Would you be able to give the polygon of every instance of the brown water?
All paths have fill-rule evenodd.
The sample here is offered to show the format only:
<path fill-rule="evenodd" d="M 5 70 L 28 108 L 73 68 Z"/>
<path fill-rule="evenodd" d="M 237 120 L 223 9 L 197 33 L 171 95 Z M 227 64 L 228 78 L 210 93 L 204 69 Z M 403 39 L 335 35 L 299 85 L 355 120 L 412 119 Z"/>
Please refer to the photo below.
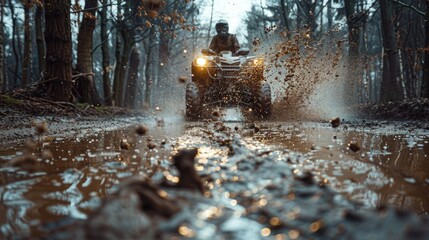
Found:
<path fill-rule="evenodd" d="M 0 238 L 9 237 L 16 233 L 38 236 L 43 229 L 50 229 L 48 223 L 62 219 L 66 216 L 76 219 L 84 219 L 101 204 L 101 199 L 115 191 L 115 186 L 123 179 L 136 174 L 147 175 L 162 174 L 168 166 L 170 156 L 177 146 L 183 146 L 178 137 L 185 136 L 188 142 L 191 138 L 195 123 L 179 124 L 168 122 L 159 126 L 155 124 L 150 125 L 150 136 L 136 136 L 134 127 L 113 131 L 100 133 L 94 136 L 80 136 L 72 139 L 50 138 L 36 144 L 36 149 L 29 152 L 39 158 L 38 164 L 27 171 L 20 168 L 5 167 L 0 168 Z M 299 156 L 291 164 L 295 171 L 312 170 L 319 179 L 327 182 L 350 199 L 369 207 L 387 204 L 392 204 L 402 208 L 411 209 L 420 214 L 429 214 L 429 138 L 425 132 L 413 131 L 406 134 L 393 134 L 391 129 L 375 132 L 365 128 L 349 129 L 332 129 L 325 124 L 271 123 L 261 125 L 261 131 L 255 134 L 241 122 L 229 122 L 228 126 L 243 129 L 242 135 L 249 149 L 259 152 L 268 151 L 286 152 Z M 26 154 L 22 146 L 17 148 L 0 151 L 0 157 L 3 163 L 20 155 Z M 356 142 L 362 149 L 355 153 L 346 148 L 349 141 Z M 130 145 L 129 150 L 121 149 L 120 144 L 121 140 L 126 140 Z M 49 150 L 52 157 L 44 160 L 38 155 Z M 147 142 L 155 143 L 157 147 L 150 151 Z"/>
<path fill-rule="evenodd" d="M 427 215 L 429 211 L 429 137 L 426 131 L 413 130 L 407 133 L 390 128 L 375 131 L 368 128 L 360 128 L 350 129 L 346 131 L 327 127 L 300 125 L 283 126 L 274 131 L 274 126 L 262 130 L 260 135 L 256 139 L 262 143 L 303 153 L 302 160 L 294 163 L 294 167 L 301 170 L 310 170 L 318 175 L 321 179 L 325 179 L 336 189 L 351 199 L 370 207 L 385 205 L 394 205 L 403 209 L 410 209 L 419 214 Z M 354 142 L 361 148 L 357 153 L 348 149 L 348 143 Z"/>

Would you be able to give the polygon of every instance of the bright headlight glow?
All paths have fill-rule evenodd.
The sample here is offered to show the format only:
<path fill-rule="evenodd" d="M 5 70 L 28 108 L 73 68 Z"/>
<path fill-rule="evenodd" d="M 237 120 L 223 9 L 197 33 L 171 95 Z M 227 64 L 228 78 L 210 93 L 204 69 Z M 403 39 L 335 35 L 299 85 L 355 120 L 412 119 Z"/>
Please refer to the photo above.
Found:
<path fill-rule="evenodd" d="M 205 58 L 197 58 L 196 60 L 196 64 L 197 66 L 201 66 L 201 67 L 206 65 L 207 61 Z"/>
<path fill-rule="evenodd" d="M 263 60 L 260 58 L 256 58 L 258 59 L 253 59 L 253 60 L 248 62 L 247 64 L 250 66 L 259 66 L 263 65 Z"/>

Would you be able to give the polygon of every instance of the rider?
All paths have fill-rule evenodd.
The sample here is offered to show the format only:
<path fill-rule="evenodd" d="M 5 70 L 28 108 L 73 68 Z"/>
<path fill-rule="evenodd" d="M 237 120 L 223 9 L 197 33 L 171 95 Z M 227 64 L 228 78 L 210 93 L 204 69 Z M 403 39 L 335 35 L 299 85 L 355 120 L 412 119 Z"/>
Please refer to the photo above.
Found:
<path fill-rule="evenodd" d="M 234 54 L 240 47 L 240 46 L 237 39 L 235 35 L 233 34 L 228 33 L 229 27 L 228 22 L 222 19 L 217 22 L 215 26 L 217 34 L 213 37 L 211 42 L 209 48 L 214 51 L 218 54 L 222 51 L 230 51 Z"/>

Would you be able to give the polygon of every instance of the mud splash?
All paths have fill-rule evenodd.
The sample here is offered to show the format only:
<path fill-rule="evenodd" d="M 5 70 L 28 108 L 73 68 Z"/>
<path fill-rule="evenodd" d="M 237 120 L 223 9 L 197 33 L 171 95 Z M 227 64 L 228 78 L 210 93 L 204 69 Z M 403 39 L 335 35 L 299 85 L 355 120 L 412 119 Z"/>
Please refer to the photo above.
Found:
<path fill-rule="evenodd" d="M 358 66 L 349 66 L 348 60 L 344 58 L 345 42 L 339 31 L 334 29 L 317 40 L 311 38 L 309 31 L 298 31 L 290 33 L 273 31 L 268 36 L 268 40 L 255 48 L 256 53 L 263 55 L 267 65 L 266 77 L 273 89 L 274 108 L 273 119 L 278 120 L 291 120 L 295 119 L 306 120 L 315 120 L 328 119 L 335 116 L 341 116 L 347 119 L 354 119 L 357 115 L 349 106 L 358 103 L 350 97 L 351 83 L 357 79 L 351 79 L 350 69 L 354 69 Z"/>

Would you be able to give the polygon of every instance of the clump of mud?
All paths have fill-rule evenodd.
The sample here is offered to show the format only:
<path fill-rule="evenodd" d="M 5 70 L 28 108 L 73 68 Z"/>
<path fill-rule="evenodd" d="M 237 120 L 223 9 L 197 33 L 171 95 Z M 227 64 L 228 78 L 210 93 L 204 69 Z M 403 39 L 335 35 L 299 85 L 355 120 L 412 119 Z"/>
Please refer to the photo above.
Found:
<path fill-rule="evenodd" d="M 353 104 L 353 99 L 348 98 L 348 85 L 350 74 L 346 58 L 344 58 L 345 40 L 341 35 L 339 30 L 333 30 L 318 39 L 311 37 L 310 29 L 293 32 L 272 32 L 268 39 L 255 49 L 256 54 L 263 54 L 267 65 L 265 75 L 272 87 L 273 91 L 273 118 L 277 120 L 303 119 L 310 120 L 316 120 L 325 119 L 340 115 L 346 118 L 352 118 L 354 113 L 349 106 Z"/>

